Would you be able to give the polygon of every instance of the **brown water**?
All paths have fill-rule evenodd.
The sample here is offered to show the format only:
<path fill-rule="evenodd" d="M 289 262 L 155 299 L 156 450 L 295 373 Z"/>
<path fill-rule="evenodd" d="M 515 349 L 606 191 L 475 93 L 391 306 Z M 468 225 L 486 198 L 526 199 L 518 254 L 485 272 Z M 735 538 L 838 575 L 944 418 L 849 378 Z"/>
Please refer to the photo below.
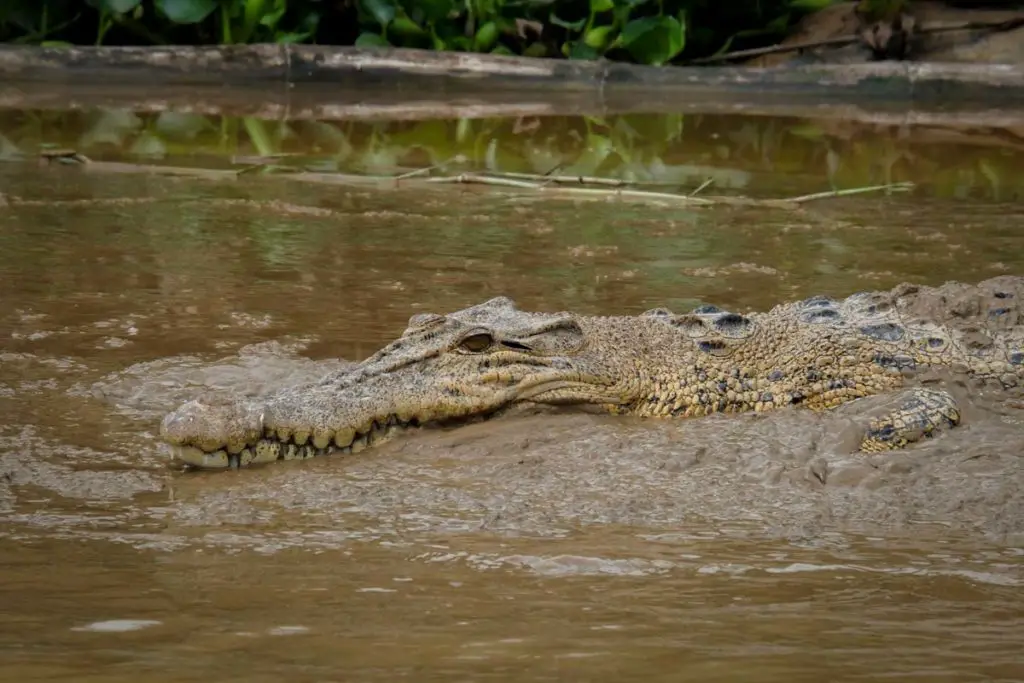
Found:
<path fill-rule="evenodd" d="M 209 387 L 253 393 L 319 374 L 342 358 L 361 359 L 397 333 L 413 312 L 452 310 L 503 293 L 525 308 L 634 313 L 662 304 L 680 310 L 704 301 L 747 310 L 817 293 L 839 296 L 909 280 L 927 284 L 1024 273 L 1021 206 L 994 197 L 954 202 L 939 192 L 829 200 L 796 211 L 735 208 L 696 209 L 611 202 L 540 201 L 527 193 L 446 187 L 411 190 L 362 190 L 253 175 L 226 183 L 16 163 L 0 166 L 0 301 L 0 680 L 527 680 L 1024 680 L 1024 476 L 1024 410 L 1000 395 L 967 395 L 966 426 L 909 453 L 870 460 L 871 470 L 843 455 L 844 419 L 803 414 L 654 423 L 587 415 L 528 415 L 449 432 L 424 432 L 353 458 L 290 463 L 238 473 L 184 474 L 169 470 L 153 437 L 161 414 Z M 779 184 L 800 193 L 822 189 L 819 182 L 786 175 Z"/>

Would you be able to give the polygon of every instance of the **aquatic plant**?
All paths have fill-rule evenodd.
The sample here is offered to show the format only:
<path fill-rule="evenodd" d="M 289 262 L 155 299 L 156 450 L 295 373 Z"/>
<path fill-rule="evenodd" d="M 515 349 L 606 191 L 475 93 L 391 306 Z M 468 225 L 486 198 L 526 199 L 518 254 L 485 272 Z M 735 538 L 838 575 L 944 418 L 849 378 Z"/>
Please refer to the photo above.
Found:
<path fill-rule="evenodd" d="M 262 42 L 305 42 L 339 45 L 411 47 L 442 50 L 580 59 L 606 58 L 655 65 L 778 41 L 801 16 L 831 4 L 835 0 L 734 0 L 726 3 L 707 0 L 352 0 L 54 0 L 6 0 L 0 4 L 0 41 L 27 44 L 238 44 Z"/>

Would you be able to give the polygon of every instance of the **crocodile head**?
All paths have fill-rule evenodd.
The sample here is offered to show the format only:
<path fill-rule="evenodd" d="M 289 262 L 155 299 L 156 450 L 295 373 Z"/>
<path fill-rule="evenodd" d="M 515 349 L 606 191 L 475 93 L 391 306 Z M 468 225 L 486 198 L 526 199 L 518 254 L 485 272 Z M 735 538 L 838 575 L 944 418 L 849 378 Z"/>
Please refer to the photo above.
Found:
<path fill-rule="evenodd" d="M 404 334 L 354 368 L 331 374 L 316 382 L 285 389 L 257 401 L 191 401 L 168 415 L 161 424 L 160 437 L 171 445 L 178 459 L 197 468 L 220 468 L 339 452 L 357 452 L 404 428 L 455 423 L 492 414 L 521 401 L 549 404 L 585 403 L 615 406 L 631 400 L 606 363 L 608 354 L 590 343 L 577 317 L 566 313 L 552 314 L 529 313 L 518 310 L 510 299 L 502 297 L 445 316 L 434 314 L 413 315 Z"/>

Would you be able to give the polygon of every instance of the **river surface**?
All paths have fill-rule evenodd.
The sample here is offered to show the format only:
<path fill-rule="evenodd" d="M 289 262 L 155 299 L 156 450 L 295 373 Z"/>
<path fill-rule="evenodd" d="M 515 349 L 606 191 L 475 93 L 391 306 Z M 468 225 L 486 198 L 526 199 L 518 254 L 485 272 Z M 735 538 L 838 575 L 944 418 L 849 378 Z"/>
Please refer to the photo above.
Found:
<path fill-rule="evenodd" d="M 746 311 L 805 296 L 1024 274 L 1024 215 L 1010 179 L 1022 177 L 1018 170 L 940 192 L 925 167 L 905 178 L 923 183 L 918 193 L 835 198 L 791 208 L 544 199 L 505 188 L 458 186 L 370 189 L 249 173 L 231 180 L 91 171 L 72 164 L 13 161 L 0 167 L 0 679 L 15 681 L 390 681 L 395 680 L 1024 681 L 1024 409 L 1018 399 L 982 392 L 965 396 L 965 426 L 902 455 L 849 457 L 846 418 L 795 412 L 666 422 L 537 411 L 450 431 L 422 431 L 356 456 L 287 463 L 241 472 L 185 473 L 170 468 L 154 437 L 161 416 L 182 401 L 211 389 L 256 395 L 365 357 L 399 333 L 412 313 L 452 311 L 497 295 L 511 295 L 524 309 L 634 314 L 659 305 L 683 311 L 703 302 Z M 824 173 L 803 168 L 760 188 L 784 194 L 828 190 Z M 1018 154 L 1010 145 L 994 155 L 1005 165 Z"/>

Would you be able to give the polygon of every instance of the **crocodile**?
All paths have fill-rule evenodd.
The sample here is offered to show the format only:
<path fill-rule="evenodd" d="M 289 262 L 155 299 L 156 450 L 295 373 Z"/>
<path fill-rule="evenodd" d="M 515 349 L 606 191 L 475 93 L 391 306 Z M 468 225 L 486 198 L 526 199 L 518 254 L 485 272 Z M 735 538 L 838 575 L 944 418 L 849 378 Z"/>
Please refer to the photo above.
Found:
<path fill-rule="evenodd" d="M 494 416 L 520 404 L 596 406 L 611 413 L 650 417 L 697 417 L 715 413 L 766 412 L 794 406 L 823 412 L 854 400 L 889 392 L 899 394 L 891 410 L 865 421 L 858 450 L 869 453 L 898 450 L 961 424 L 961 410 L 953 394 L 933 383 L 911 381 L 925 368 L 952 369 L 997 390 L 1024 387 L 1024 318 L 1017 306 L 1024 293 L 1024 278 L 1002 276 L 972 286 L 949 283 L 940 289 L 902 285 L 888 292 L 863 292 L 838 300 L 821 296 L 775 306 L 768 312 L 740 314 L 707 304 L 678 315 L 662 307 L 631 316 L 599 316 L 521 311 L 510 298 L 500 297 L 445 315 L 430 313 L 412 315 L 402 335 L 363 361 L 308 383 L 282 388 L 256 400 L 197 398 L 166 415 L 160 426 L 160 437 L 171 448 L 173 457 L 192 469 L 230 468 L 337 453 L 357 453 L 411 427 L 453 426 Z"/>

